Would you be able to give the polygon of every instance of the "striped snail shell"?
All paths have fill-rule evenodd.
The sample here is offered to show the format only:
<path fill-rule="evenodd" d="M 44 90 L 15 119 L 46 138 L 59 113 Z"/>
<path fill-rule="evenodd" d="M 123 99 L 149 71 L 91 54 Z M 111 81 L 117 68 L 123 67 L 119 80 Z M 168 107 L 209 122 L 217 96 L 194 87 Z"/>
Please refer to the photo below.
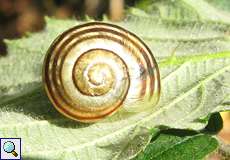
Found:
<path fill-rule="evenodd" d="M 66 31 L 56 38 L 48 50 L 44 63 L 43 72 L 43 79 L 46 92 L 50 100 L 57 110 L 66 116 L 72 119 L 83 122 L 94 122 L 114 113 L 121 107 L 129 109 L 147 106 L 153 106 L 158 102 L 160 91 L 160 78 L 157 64 L 149 48 L 134 34 L 118 26 L 110 24 L 98 22 L 92 22 L 77 26 Z"/>

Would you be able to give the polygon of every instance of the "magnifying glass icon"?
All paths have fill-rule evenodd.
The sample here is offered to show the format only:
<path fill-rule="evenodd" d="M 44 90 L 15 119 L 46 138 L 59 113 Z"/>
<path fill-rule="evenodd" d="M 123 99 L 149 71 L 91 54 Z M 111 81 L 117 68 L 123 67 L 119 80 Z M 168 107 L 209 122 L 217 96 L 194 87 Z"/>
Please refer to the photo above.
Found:
<path fill-rule="evenodd" d="M 3 148 L 5 152 L 10 153 L 14 156 L 17 157 L 18 155 L 18 154 L 15 150 L 15 146 L 13 142 L 9 141 L 8 141 L 3 144 Z"/>

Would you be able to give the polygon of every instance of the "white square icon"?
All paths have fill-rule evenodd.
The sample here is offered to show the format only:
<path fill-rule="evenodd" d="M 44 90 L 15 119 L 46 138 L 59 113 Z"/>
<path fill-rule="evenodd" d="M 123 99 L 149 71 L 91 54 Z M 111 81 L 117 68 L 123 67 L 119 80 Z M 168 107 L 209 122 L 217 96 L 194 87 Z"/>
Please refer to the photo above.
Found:
<path fill-rule="evenodd" d="M 21 138 L 0 138 L 1 151 L 0 154 L 0 160 L 21 160 Z"/>

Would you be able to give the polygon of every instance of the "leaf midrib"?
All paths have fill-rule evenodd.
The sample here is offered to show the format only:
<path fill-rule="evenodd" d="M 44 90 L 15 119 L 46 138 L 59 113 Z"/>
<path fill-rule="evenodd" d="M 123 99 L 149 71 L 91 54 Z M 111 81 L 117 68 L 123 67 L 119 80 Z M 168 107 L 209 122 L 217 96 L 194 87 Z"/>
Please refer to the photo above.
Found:
<path fill-rule="evenodd" d="M 40 151 L 37 150 L 36 154 L 46 154 L 56 152 L 59 150 L 60 150 L 68 152 L 75 150 L 75 151 L 82 148 L 87 147 L 85 146 L 96 145 L 98 141 L 99 142 L 102 141 L 108 137 L 110 137 L 120 133 L 121 132 L 127 129 L 134 127 L 138 125 L 146 122 L 151 121 L 151 119 L 162 112 L 166 109 L 178 102 L 182 100 L 183 100 L 183 98 L 187 96 L 192 92 L 197 89 L 200 85 L 206 82 L 207 82 L 220 74 L 224 73 L 226 70 L 230 69 L 230 65 L 227 65 L 227 66 L 218 70 L 210 75 L 209 75 L 203 80 L 199 83 L 195 85 L 188 91 L 181 95 L 177 97 L 168 104 L 166 104 L 163 106 L 161 106 L 161 109 L 153 113 L 146 116 L 146 118 L 144 118 L 119 130 L 115 131 L 110 134 L 100 137 L 99 138 L 83 144 L 79 147 L 74 146 L 65 148 L 66 149 L 59 149 L 47 151 L 42 150 Z"/>
<path fill-rule="evenodd" d="M 169 66 L 173 66 L 181 64 L 185 62 L 191 61 L 192 62 L 199 62 L 212 59 L 229 58 L 230 58 L 230 51 L 226 51 L 217 53 L 203 54 L 198 54 L 186 56 L 175 56 L 173 53 L 172 55 L 167 57 L 166 59 L 166 57 L 162 57 L 163 61 L 162 59 L 159 64 L 160 68 L 163 68 Z"/>
<path fill-rule="evenodd" d="M 187 61 L 190 61 L 196 63 L 207 60 L 213 59 L 230 58 L 230 51 L 223 51 L 225 52 L 221 52 L 210 54 L 205 53 L 201 54 L 197 54 L 189 56 L 175 56 L 175 54 L 171 54 L 171 56 L 164 57 L 160 57 L 161 59 L 159 63 L 159 67 L 162 68 L 164 68 L 170 66 L 176 66 L 181 64 Z M 17 86 L 23 85 L 25 83 L 18 83 L 16 86 L 15 84 L 13 85 L 7 86 L 7 88 L 11 88 Z M 27 84 L 31 83 L 36 82 L 36 83 L 40 81 L 34 81 L 30 82 Z M 0 88 L 6 88 L 6 86 L 1 86 L 0 84 Z M 155 58 L 157 58 L 156 56 Z M 1 101 L 0 103 L 1 105 Z"/>

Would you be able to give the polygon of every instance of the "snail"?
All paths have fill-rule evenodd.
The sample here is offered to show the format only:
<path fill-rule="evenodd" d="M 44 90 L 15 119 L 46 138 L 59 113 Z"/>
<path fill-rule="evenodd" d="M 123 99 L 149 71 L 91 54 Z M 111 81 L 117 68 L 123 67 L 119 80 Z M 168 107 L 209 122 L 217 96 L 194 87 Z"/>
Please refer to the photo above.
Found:
<path fill-rule="evenodd" d="M 113 114 L 123 107 L 128 110 L 133 110 L 147 106 L 153 107 L 158 102 L 160 94 L 160 75 L 156 61 L 150 50 L 143 41 L 134 34 L 116 25 L 99 22 L 90 22 L 69 29 L 57 37 L 51 45 L 47 52 L 44 62 L 43 69 L 43 77 L 44 87 L 50 101 L 57 110 L 64 115 L 72 119 L 82 122 L 94 122 Z"/>

